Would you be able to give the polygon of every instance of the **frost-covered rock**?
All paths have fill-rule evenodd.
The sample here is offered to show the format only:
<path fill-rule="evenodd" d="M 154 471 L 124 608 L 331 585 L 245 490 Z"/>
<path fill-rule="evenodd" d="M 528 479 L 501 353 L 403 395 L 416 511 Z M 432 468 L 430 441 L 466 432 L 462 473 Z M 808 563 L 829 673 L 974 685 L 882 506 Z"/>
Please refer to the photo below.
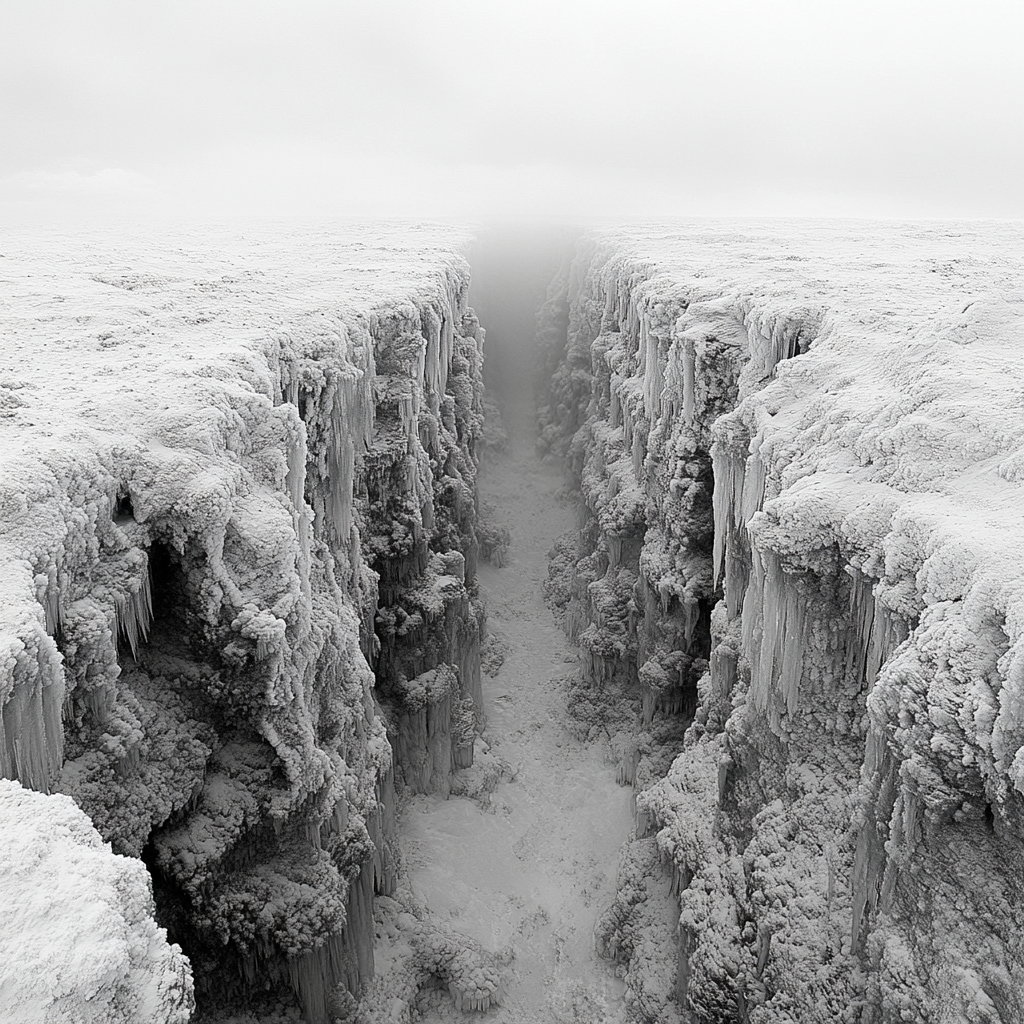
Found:
<path fill-rule="evenodd" d="M 1024 947 L 1020 938 L 1024 719 L 1018 693 L 1024 656 L 1024 554 L 1018 466 L 1024 435 L 1019 379 L 1024 342 L 1024 237 L 1012 225 L 753 224 L 608 231 L 584 238 L 571 269 L 554 288 L 540 320 L 550 387 L 541 415 L 544 441 L 567 456 L 587 510 L 566 607 L 566 627 L 582 644 L 592 687 L 619 680 L 638 697 L 637 735 L 674 716 L 690 726 L 675 763 L 659 782 L 648 775 L 649 743 L 620 742 L 625 776 L 654 782 L 637 796 L 637 844 L 653 829 L 679 891 L 680 931 L 676 1000 L 703 1020 L 796 1021 L 1012 1021 L 1024 1016 Z M 650 988 L 632 961 L 626 974 L 635 996 Z"/>
<path fill-rule="evenodd" d="M 20 1024 L 186 1024 L 194 1005 L 191 967 L 178 946 L 167 941 L 166 931 L 156 925 L 149 873 L 139 860 L 114 854 L 82 811 L 67 796 L 36 793 L 14 781 L 0 780 L 0 888 L 3 904 L 3 922 L 0 928 L 0 1016 Z"/>

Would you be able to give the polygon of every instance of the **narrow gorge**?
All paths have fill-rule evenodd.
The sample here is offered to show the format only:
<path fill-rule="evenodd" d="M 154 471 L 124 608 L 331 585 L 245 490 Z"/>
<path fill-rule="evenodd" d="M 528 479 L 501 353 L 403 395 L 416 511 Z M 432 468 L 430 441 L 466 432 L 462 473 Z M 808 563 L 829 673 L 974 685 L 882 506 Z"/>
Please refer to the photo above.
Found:
<path fill-rule="evenodd" d="M 1024 537 L 1024 238 L 1018 225 L 696 221 L 587 231 L 467 230 L 421 224 L 55 235 L 8 233 L 0 263 L 0 887 L 10 904 L 0 943 L 0 1020 L 25 1021 L 394 1023 L 480 1018 L 512 1022 L 796 1022 L 1012 1024 L 1024 1019 L 1024 951 L 1019 927 L 1024 798 Z"/>

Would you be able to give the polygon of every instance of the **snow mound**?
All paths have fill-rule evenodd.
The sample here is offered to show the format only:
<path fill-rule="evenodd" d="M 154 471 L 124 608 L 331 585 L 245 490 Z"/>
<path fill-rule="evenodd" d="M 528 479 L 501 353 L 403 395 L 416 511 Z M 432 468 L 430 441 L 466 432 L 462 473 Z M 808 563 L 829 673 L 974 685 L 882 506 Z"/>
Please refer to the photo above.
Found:
<path fill-rule="evenodd" d="M 0 780 L 0 889 L 3 893 L 4 917 L 0 940 L 0 1002 L 6 1019 L 24 1024 L 71 1022 L 107 1024 L 186 1024 L 193 1008 L 191 967 L 177 945 L 168 943 L 165 930 L 156 926 L 149 874 L 141 861 L 113 854 L 89 820 L 68 796 L 36 794 L 13 781 Z"/>

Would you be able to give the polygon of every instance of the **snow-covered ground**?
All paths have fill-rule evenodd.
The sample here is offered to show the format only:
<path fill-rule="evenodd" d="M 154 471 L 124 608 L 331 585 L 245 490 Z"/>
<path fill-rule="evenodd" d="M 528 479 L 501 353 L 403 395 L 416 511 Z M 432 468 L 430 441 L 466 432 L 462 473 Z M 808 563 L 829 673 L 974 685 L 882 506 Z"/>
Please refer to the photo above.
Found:
<path fill-rule="evenodd" d="M 65 795 L 46 796 L 23 788 L 19 783 L 0 778 L 0 883 L 4 912 L 0 935 L 0 1020 L 16 1024 L 141 1024 L 146 1021 L 186 1024 L 194 1007 L 191 967 L 178 946 L 168 944 L 165 930 L 156 926 L 149 874 L 140 860 L 113 855 L 85 814 Z"/>
<path fill-rule="evenodd" d="M 456 772 L 451 798 L 417 795 L 404 804 L 401 820 L 405 881 L 415 900 L 442 924 L 496 954 L 506 984 L 502 1006 L 489 1012 L 487 1020 L 540 1024 L 620 1019 L 623 988 L 611 965 L 595 954 L 594 925 L 613 900 L 620 847 L 632 824 L 631 791 L 616 784 L 616 767 L 607 739 L 583 743 L 572 730 L 567 711 L 567 681 L 577 670 L 577 656 L 542 599 L 548 551 L 555 538 L 574 525 L 575 509 L 566 498 L 561 470 L 552 460 L 541 464 L 535 455 L 533 418 L 526 408 L 506 410 L 509 451 L 488 456 L 480 477 L 481 499 L 495 521 L 508 527 L 513 537 L 506 566 L 481 565 L 480 582 L 487 601 L 490 644 L 505 655 L 499 670 L 483 682 L 488 726 L 478 743 L 475 765 Z M 388 969 L 402 976 L 405 937 L 401 927 L 381 929 L 376 961 L 386 993 Z M 462 1020 L 447 992 L 425 990 L 417 998 L 425 1022 Z"/>

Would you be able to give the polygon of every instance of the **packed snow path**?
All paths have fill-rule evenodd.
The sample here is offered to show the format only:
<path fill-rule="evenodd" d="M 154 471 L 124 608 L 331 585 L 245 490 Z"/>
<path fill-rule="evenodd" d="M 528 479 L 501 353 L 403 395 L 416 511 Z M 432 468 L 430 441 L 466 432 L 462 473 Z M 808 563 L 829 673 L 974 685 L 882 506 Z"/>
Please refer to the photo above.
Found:
<path fill-rule="evenodd" d="M 481 498 L 495 507 L 497 519 L 512 532 L 510 562 L 500 569 L 482 565 L 479 578 L 487 601 L 490 631 L 508 646 L 500 672 L 483 686 L 488 726 L 482 739 L 490 749 L 481 760 L 495 759 L 508 768 L 488 802 L 458 797 L 415 796 L 403 811 L 402 832 L 406 879 L 413 892 L 435 915 L 490 950 L 515 954 L 506 972 L 506 996 L 501 1008 L 488 1014 L 489 1020 L 517 1022 L 598 1021 L 621 1002 L 622 988 L 611 967 L 595 956 L 593 934 L 595 921 L 613 898 L 619 849 L 631 826 L 630 790 L 615 785 L 615 768 L 605 743 L 580 744 L 567 729 L 566 679 L 575 670 L 576 656 L 542 599 L 542 584 L 547 572 L 547 553 L 554 538 L 573 526 L 574 509 L 558 496 L 563 483 L 558 467 L 536 460 L 531 411 L 525 408 L 508 410 L 509 450 L 487 460 L 480 477 Z M 458 1019 L 446 992 L 425 995 L 424 1020 Z"/>

